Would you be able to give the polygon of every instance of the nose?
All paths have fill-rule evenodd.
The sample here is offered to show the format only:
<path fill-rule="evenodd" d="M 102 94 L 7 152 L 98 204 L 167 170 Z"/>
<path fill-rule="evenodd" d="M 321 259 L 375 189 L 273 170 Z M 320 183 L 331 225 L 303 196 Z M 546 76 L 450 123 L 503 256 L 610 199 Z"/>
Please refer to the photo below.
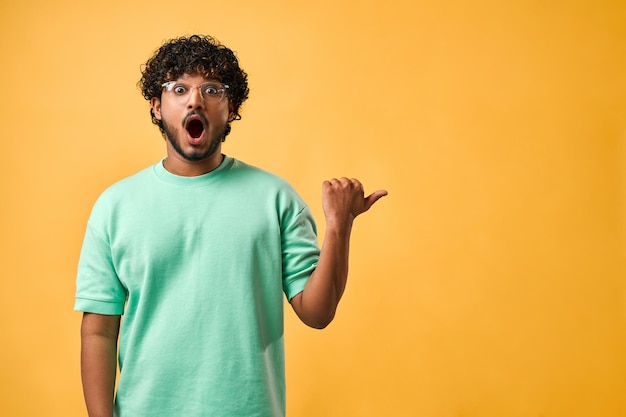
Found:
<path fill-rule="evenodd" d="M 189 93 L 189 96 L 187 104 L 188 109 L 193 109 L 204 108 L 204 100 L 201 92 L 199 86 L 194 86 L 196 87 L 192 87 Z"/>

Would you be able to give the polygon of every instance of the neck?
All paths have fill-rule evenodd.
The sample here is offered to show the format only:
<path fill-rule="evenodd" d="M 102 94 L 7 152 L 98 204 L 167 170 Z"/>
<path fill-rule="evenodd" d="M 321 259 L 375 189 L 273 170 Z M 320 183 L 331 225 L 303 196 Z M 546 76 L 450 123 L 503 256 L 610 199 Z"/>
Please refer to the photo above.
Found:
<path fill-rule="evenodd" d="M 215 152 L 215 154 L 205 159 L 198 161 L 189 161 L 177 155 L 168 155 L 163 164 L 166 170 L 175 175 L 192 177 L 202 175 L 210 172 L 216 169 L 222 163 L 224 156 L 219 152 Z"/>

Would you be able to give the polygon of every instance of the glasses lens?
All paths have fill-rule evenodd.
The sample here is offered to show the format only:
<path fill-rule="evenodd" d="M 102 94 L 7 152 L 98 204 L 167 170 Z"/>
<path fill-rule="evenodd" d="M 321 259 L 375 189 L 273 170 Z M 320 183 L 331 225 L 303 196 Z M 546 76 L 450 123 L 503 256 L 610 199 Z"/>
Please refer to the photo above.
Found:
<path fill-rule="evenodd" d="M 182 101 L 188 100 L 194 89 L 197 88 L 205 102 L 218 102 L 222 100 L 225 94 L 225 90 L 228 86 L 214 82 L 209 82 L 198 85 L 190 85 L 183 83 L 173 81 L 164 83 L 163 87 L 167 92 L 171 92 L 177 98 Z"/>
<path fill-rule="evenodd" d="M 205 101 L 219 101 L 223 98 L 224 94 L 224 89 L 221 84 L 213 83 L 206 83 L 199 86 L 199 88 Z"/>

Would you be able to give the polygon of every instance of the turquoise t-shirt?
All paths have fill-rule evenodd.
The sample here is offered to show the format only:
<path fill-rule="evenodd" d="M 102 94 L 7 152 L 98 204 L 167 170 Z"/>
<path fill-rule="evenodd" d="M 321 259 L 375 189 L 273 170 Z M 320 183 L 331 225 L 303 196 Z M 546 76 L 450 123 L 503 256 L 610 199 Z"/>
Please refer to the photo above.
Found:
<path fill-rule="evenodd" d="M 79 261 L 75 310 L 103 314 L 123 315 L 119 346 L 120 373 L 115 408 L 117 417 L 285 416 L 285 391 L 283 325 L 283 293 L 290 299 L 301 291 L 318 261 L 319 251 L 315 223 L 307 206 L 290 186 L 278 177 L 227 156 L 216 170 L 198 177 L 182 177 L 171 174 L 159 163 L 113 185 L 100 196 L 91 213 Z"/>

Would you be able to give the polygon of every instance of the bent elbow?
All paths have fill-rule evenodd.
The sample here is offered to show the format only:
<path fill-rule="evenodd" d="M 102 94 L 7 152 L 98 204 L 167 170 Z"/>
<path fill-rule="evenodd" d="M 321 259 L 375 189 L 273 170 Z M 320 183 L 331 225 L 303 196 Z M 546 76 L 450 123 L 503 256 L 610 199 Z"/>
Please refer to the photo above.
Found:
<path fill-rule="evenodd" d="M 337 307 L 337 303 L 317 302 L 308 298 L 306 300 L 303 296 L 304 293 L 300 293 L 294 297 L 290 302 L 295 312 L 302 322 L 309 327 L 320 330 L 326 328 L 334 319 Z"/>
<path fill-rule="evenodd" d="M 310 327 L 319 330 L 325 329 L 332 322 L 334 318 L 335 314 L 333 311 L 332 314 L 330 314 L 324 317 L 320 317 L 313 319 L 305 321 L 305 324 Z"/>

